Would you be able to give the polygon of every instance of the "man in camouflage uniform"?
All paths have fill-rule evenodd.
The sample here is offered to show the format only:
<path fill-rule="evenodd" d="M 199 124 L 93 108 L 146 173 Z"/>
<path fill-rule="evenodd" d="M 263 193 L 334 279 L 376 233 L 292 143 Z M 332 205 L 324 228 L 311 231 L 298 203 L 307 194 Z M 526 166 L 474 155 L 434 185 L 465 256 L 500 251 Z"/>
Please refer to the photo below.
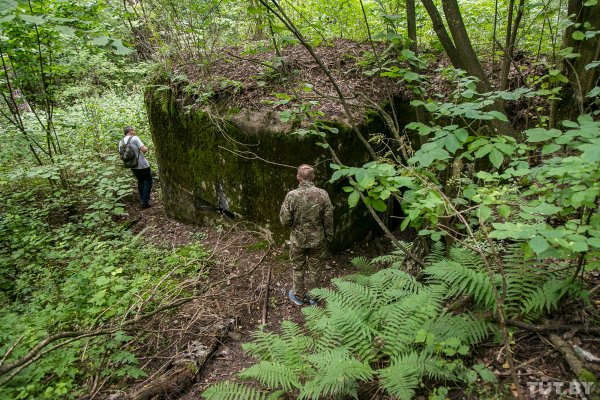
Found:
<path fill-rule="evenodd" d="M 302 305 L 305 301 L 314 305 L 315 301 L 308 296 L 308 291 L 317 285 L 319 277 L 319 272 L 324 263 L 327 251 L 327 244 L 333 239 L 333 208 L 328 195 L 326 191 L 314 186 L 314 170 L 310 165 L 304 164 L 298 167 L 297 177 L 299 184 L 298 188 L 287 193 L 280 211 L 280 221 L 284 227 L 291 227 L 290 244 L 290 259 L 293 269 L 293 287 L 287 294 L 295 304 Z M 305 271 L 307 276 L 305 285 Z"/>

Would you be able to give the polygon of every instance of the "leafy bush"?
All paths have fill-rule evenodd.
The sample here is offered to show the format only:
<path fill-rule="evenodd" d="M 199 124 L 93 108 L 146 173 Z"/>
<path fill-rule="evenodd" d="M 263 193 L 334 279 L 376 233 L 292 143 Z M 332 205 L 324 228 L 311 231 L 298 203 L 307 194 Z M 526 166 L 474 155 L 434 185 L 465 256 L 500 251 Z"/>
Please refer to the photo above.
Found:
<path fill-rule="evenodd" d="M 52 164 L 36 165 L 23 137 L 9 127 L 0 154 L 0 247 L 0 358 L 6 355 L 2 365 L 8 365 L 24 356 L 41 340 L 62 332 L 84 332 L 106 327 L 114 332 L 82 339 L 55 342 L 60 350 L 48 352 L 6 382 L 7 374 L 0 376 L 0 398 L 35 399 L 75 398 L 90 391 L 93 382 L 109 382 L 144 376 L 134 353 L 135 341 L 143 340 L 142 336 L 118 328 L 122 322 L 154 309 L 172 294 L 180 276 L 204 275 L 206 251 L 196 243 L 180 249 L 166 250 L 145 243 L 126 228 L 126 199 L 132 195 L 133 178 L 127 169 L 122 168 L 115 149 L 124 125 L 136 125 L 143 136 L 147 124 L 140 94 L 124 96 L 109 92 L 102 96 L 85 99 L 72 106 L 57 110 L 54 121 L 63 151 L 54 156 Z M 32 124 L 31 137 L 42 139 L 44 134 Z M 22 118 L 33 118 L 26 114 Z"/>

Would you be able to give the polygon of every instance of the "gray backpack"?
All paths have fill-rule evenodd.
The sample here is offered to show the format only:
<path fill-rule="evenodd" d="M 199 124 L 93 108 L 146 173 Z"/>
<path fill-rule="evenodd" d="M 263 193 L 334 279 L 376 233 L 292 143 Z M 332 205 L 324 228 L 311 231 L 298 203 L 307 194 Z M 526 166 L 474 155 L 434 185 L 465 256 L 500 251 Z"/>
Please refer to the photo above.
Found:
<path fill-rule="evenodd" d="M 128 168 L 132 168 L 137 167 L 139 155 L 139 151 L 136 155 L 133 145 L 129 142 L 131 142 L 132 137 L 129 137 L 129 140 L 122 145 L 119 151 L 119 153 L 124 165 L 124 167 Z"/>

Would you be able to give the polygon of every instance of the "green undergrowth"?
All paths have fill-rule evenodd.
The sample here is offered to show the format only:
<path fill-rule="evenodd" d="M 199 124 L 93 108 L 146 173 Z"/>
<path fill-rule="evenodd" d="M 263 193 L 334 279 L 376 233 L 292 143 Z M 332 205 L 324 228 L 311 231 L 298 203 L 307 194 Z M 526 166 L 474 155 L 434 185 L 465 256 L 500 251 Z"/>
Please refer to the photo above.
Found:
<path fill-rule="evenodd" d="M 280 334 L 259 330 L 251 343 L 243 345 L 246 352 L 258 359 L 257 363 L 239 373 L 239 378 L 260 383 L 260 389 L 237 382 L 221 382 L 211 386 L 203 393 L 203 397 L 211 400 L 296 398 L 301 399 L 344 398 L 372 398 L 375 393 L 385 393 L 399 399 L 411 399 L 418 393 L 430 393 L 430 399 L 443 399 L 454 390 L 493 397 L 502 390 L 495 375 L 484 365 L 476 362 L 474 348 L 485 341 L 500 342 L 500 330 L 494 320 L 486 316 L 493 315 L 497 306 L 492 287 L 501 290 L 503 273 L 507 290 L 505 309 L 506 317 L 535 320 L 545 313 L 557 309 L 560 300 L 566 297 L 584 297 L 585 293 L 559 265 L 543 265 L 534 261 L 519 264 L 513 261 L 524 256 L 518 247 L 507 247 L 504 257 L 506 270 L 487 271 L 482 255 L 462 247 L 453 247 L 447 251 L 438 243 L 426 261 L 422 281 L 400 270 L 403 257 L 402 253 L 394 253 L 371 260 L 357 259 L 353 263 L 358 269 L 376 272 L 354 274 L 332 280 L 332 289 L 316 289 L 310 292 L 320 300 L 320 305 L 302 308 L 306 321 L 301 325 L 288 321 L 282 321 Z M 462 297 L 470 298 L 472 305 L 468 311 L 451 311 L 448 304 Z M 495 277 L 488 280 L 488 271 Z"/>
<path fill-rule="evenodd" d="M 199 242 L 167 250 L 145 242 L 142 235 L 135 235 L 126 228 L 128 202 L 133 202 L 133 175 L 120 165 L 115 148 L 125 124 L 137 125 L 144 141 L 151 143 L 142 120 L 141 100 L 109 93 L 105 97 L 93 98 L 62 110 L 55 121 L 62 150 L 39 166 L 18 134 L 7 127 L 5 144 L 0 151 L 0 336 L 0 399 L 40 399 L 77 398 L 93 390 L 94 382 L 104 385 L 145 376 L 135 353 L 144 343 L 145 336 L 134 329 L 119 328 L 126 322 L 152 311 L 173 299 L 173 294 L 191 295 L 176 286 L 180 281 L 192 277 L 205 278 L 207 253 Z M 100 329 L 107 331 L 77 339 L 70 336 L 52 341 L 28 363 L 26 355 L 45 339 L 66 332 L 94 332 Z M 24 367 L 1 371 L 20 361 L 26 360 Z M 36 136 L 35 125 L 31 125 L 32 135 Z"/>

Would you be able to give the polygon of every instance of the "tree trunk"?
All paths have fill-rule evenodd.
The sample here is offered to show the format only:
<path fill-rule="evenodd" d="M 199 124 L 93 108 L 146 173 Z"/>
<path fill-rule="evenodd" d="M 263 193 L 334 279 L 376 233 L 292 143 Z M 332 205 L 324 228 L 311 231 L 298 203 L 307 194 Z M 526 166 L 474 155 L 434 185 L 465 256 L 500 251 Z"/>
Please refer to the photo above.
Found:
<path fill-rule="evenodd" d="M 467 32 L 456 0 L 442 0 L 442 3 L 447 23 L 452 36 L 453 42 L 448 35 L 445 29 L 439 13 L 431 0 L 422 0 L 432 20 L 437 35 L 451 61 L 455 68 L 459 68 L 463 69 L 470 75 L 479 78 L 478 91 L 483 93 L 492 91 L 492 87 L 474 50 Z M 491 120 L 488 125 L 494 135 L 506 135 L 515 136 L 514 130 L 511 124 L 497 120 Z M 488 108 L 506 114 L 504 107 L 501 101 L 497 101 Z"/>
<path fill-rule="evenodd" d="M 563 47 L 573 47 L 572 52 L 581 55 L 577 58 L 563 60 L 563 73 L 570 81 L 561 90 L 561 100 L 555 101 L 552 106 L 551 119 L 551 126 L 555 127 L 560 120 L 575 120 L 579 114 L 586 112 L 590 101 L 585 96 L 595 87 L 599 77 L 599 68 L 584 69 L 586 65 L 600 58 L 600 34 L 592 38 L 581 40 L 573 39 L 573 33 L 579 30 L 585 33 L 583 25 L 586 21 L 592 24 L 591 30 L 600 28 L 600 4 L 592 6 L 583 6 L 584 0 L 569 0 L 568 9 L 568 15 L 575 15 L 574 22 L 581 25 L 578 29 L 571 25 L 565 30 L 563 40 Z"/>
<path fill-rule="evenodd" d="M 437 36 L 441 43 L 452 64 L 455 68 L 466 69 L 458 53 L 456 48 L 445 27 L 442 19 L 437 9 L 432 0 L 422 0 L 422 3 L 425 7 L 433 24 L 433 27 Z"/>

